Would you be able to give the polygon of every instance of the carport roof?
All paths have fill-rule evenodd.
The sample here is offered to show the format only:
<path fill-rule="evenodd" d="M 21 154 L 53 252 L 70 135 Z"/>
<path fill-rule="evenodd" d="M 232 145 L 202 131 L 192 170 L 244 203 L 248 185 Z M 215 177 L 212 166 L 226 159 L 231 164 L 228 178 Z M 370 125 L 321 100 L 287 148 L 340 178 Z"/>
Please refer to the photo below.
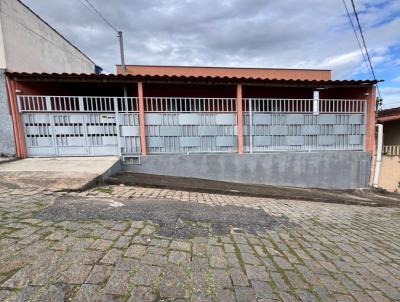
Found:
<path fill-rule="evenodd" d="M 49 73 L 8 72 L 6 74 L 18 81 L 73 82 L 118 82 L 122 83 L 142 81 L 145 82 L 175 83 L 180 82 L 188 83 L 188 82 L 208 84 L 232 84 L 236 83 L 251 84 L 260 84 L 274 86 L 286 85 L 291 86 L 326 87 L 350 87 L 371 86 L 382 81 L 376 80 L 310 80 L 288 79 L 266 78 L 249 77 L 207 76 L 171 76 L 139 75 L 127 74 L 129 75 L 113 74 L 103 74 Z"/>

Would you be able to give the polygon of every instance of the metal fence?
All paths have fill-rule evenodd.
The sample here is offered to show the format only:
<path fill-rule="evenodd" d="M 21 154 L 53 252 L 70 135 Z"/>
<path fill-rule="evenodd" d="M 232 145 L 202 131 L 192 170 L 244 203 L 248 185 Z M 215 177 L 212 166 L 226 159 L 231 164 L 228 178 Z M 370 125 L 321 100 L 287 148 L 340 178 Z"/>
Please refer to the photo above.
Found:
<path fill-rule="evenodd" d="M 73 156 L 96 155 L 123 155 L 140 154 L 138 103 L 138 98 L 104 97 L 51 96 L 18 96 L 18 103 L 24 126 L 28 156 Z"/>
<path fill-rule="evenodd" d="M 291 151 L 336 150 L 364 150 L 366 100 L 342 99 L 259 99 L 248 98 L 243 100 L 244 116 L 244 146 L 246 152 Z"/>
<path fill-rule="evenodd" d="M 139 99 L 134 97 L 58 96 L 18 96 L 19 111 L 22 113 L 29 156 L 68 155 L 101 155 L 120 154 L 127 155 L 140 153 Z M 349 99 L 285 99 L 245 98 L 242 102 L 244 126 L 244 146 L 246 152 L 333 150 L 364 150 L 365 130 L 366 101 Z M 237 106 L 235 98 L 153 97 L 144 97 L 146 146 L 149 153 L 237 152 Z"/>
<path fill-rule="evenodd" d="M 172 98 L 146 97 L 144 100 L 146 113 L 145 114 L 145 126 L 147 149 L 149 154 L 164 153 L 183 153 L 216 152 L 236 152 L 237 148 L 237 140 L 236 99 L 232 98 Z"/>
<path fill-rule="evenodd" d="M 384 155 L 395 156 L 400 156 L 400 145 L 386 145 L 384 146 L 383 147 L 383 153 Z"/>

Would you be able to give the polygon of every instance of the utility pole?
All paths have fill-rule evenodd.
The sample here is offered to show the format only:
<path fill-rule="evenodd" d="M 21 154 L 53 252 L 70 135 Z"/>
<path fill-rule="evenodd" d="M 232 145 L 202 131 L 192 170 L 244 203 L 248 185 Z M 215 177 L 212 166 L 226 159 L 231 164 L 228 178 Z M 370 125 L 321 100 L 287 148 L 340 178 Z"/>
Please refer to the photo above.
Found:
<path fill-rule="evenodd" d="M 118 31 L 118 35 L 120 47 L 121 66 L 122 70 L 122 75 L 126 75 L 127 74 L 126 69 L 124 54 L 123 36 L 122 31 Z M 123 85 L 123 93 L 124 97 L 127 97 L 127 89 L 126 85 Z"/>
<path fill-rule="evenodd" d="M 124 52 L 123 37 L 122 31 L 118 31 L 118 35 L 117 37 L 119 38 L 120 50 L 121 61 L 122 73 L 124 75 L 126 75 L 126 68 L 124 56 Z"/>

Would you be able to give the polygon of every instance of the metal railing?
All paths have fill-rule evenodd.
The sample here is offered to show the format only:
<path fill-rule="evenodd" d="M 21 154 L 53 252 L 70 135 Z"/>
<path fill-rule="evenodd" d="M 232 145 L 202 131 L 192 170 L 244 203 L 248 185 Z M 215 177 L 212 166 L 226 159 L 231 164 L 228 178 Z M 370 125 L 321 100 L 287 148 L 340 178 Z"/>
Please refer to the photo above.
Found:
<path fill-rule="evenodd" d="M 396 156 L 400 156 L 400 145 L 386 145 L 384 146 L 383 147 L 383 154 L 385 155 Z"/>
<path fill-rule="evenodd" d="M 144 97 L 144 103 L 145 111 L 152 112 L 236 112 L 236 98 L 203 98 L 171 97 Z"/>
<path fill-rule="evenodd" d="M 73 112 L 135 112 L 139 111 L 138 97 L 118 97 L 96 96 L 46 96 L 20 95 L 18 98 L 18 104 L 20 112 L 58 111 Z M 243 111 L 262 112 L 291 113 L 364 113 L 366 109 L 366 100 L 354 99 L 294 99 L 260 98 L 245 98 L 243 101 Z M 150 112 L 236 112 L 236 98 L 211 98 L 179 97 L 144 97 L 144 110 Z"/>
<path fill-rule="evenodd" d="M 138 112 L 139 110 L 137 97 L 126 97 L 82 96 L 47 96 L 19 95 L 18 100 L 19 112 L 117 112 Z"/>
<path fill-rule="evenodd" d="M 264 98 L 245 98 L 243 101 L 243 111 L 247 112 L 250 111 L 257 112 L 298 113 L 364 113 L 366 109 L 366 100 L 356 99 L 286 99 Z"/>

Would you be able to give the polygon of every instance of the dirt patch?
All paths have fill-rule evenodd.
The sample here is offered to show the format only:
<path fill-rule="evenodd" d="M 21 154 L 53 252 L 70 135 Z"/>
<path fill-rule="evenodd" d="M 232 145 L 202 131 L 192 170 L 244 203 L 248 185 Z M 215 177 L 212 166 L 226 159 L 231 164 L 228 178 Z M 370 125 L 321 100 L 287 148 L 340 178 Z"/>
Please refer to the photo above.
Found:
<path fill-rule="evenodd" d="M 164 199 L 124 200 L 92 198 L 59 197 L 54 203 L 37 214 L 37 218 L 56 221 L 73 220 L 88 220 L 101 219 L 124 220 L 149 220 L 159 225 L 157 229 L 157 234 L 162 236 L 187 239 L 197 236 L 220 235 L 229 234 L 233 228 L 237 232 L 246 232 L 254 234 L 258 232 L 272 229 L 279 224 L 289 224 L 287 216 L 270 216 L 262 210 L 238 206 L 212 206 L 203 204 Z"/>

